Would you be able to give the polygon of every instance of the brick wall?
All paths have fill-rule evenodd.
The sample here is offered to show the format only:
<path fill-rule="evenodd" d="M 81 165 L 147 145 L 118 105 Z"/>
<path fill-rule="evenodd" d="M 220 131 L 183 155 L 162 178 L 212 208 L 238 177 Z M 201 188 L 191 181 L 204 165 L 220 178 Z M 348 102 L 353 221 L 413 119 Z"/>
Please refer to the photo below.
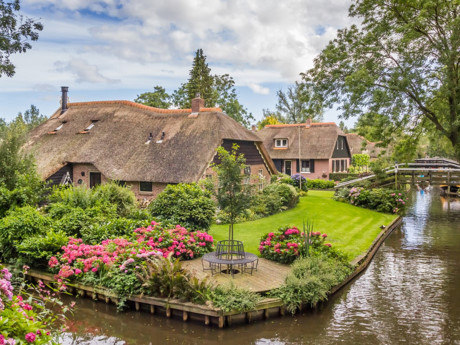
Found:
<path fill-rule="evenodd" d="M 100 171 L 92 164 L 88 163 L 76 164 L 74 162 L 73 167 L 73 182 L 75 186 L 84 185 L 88 187 L 90 186 L 90 172 L 94 172 L 99 173 Z M 101 183 L 103 184 L 107 182 L 108 180 L 102 173 L 101 175 Z"/>

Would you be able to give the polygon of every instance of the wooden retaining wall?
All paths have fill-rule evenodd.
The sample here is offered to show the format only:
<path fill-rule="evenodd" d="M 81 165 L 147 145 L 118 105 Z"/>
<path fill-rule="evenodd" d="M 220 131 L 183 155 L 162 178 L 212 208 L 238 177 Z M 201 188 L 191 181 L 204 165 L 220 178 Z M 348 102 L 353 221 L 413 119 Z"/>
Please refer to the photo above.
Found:
<path fill-rule="evenodd" d="M 134 308 L 138 311 L 142 310 L 155 314 L 163 315 L 169 318 L 174 317 L 182 318 L 183 321 L 194 320 L 202 321 L 206 325 L 215 325 L 221 328 L 237 323 L 245 322 L 249 323 L 256 320 L 267 319 L 270 317 L 285 315 L 285 308 L 280 298 L 265 298 L 258 304 L 254 310 L 246 312 L 226 312 L 208 305 L 199 305 L 174 299 L 169 299 L 137 295 L 128 298 L 126 303 Z M 402 218 L 398 217 L 378 235 L 367 252 L 353 260 L 352 264 L 357 266 L 352 274 L 340 284 L 332 288 L 330 294 L 333 294 L 349 283 L 367 267 L 375 254 L 388 235 L 402 223 Z M 116 304 L 120 301 L 115 294 L 106 289 L 88 286 L 74 282 L 69 288 L 69 292 L 81 296 Z M 54 277 L 52 274 L 34 270 L 29 270 L 28 275 L 29 278 L 36 281 L 41 280 L 47 283 L 55 283 Z"/>

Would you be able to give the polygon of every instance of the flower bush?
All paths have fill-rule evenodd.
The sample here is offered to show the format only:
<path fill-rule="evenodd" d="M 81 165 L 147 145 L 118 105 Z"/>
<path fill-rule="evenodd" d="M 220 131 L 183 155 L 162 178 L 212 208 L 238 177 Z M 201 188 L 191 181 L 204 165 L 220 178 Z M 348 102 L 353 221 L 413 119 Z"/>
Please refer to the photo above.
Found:
<path fill-rule="evenodd" d="M 178 225 L 173 229 L 163 229 L 160 224 L 153 221 L 148 227 L 139 228 L 135 230 L 135 240 L 131 241 L 123 238 L 103 240 L 99 245 L 91 245 L 83 243 L 82 239 L 71 238 L 66 246 L 62 247 L 63 252 L 56 256 L 51 257 L 48 264 L 51 270 L 56 273 L 56 278 L 62 282 L 66 280 L 79 280 L 86 284 L 103 286 L 112 290 L 121 296 L 139 293 L 141 289 L 141 282 L 135 277 L 145 265 L 148 258 L 159 256 L 176 258 L 182 260 L 186 260 L 198 257 L 212 250 L 213 237 L 203 232 L 189 232 L 184 228 Z"/>
<path fill-rule="evenodd" d="M 361 187 L 354 187 L 349 190 L 347 189 L 343 189 L 336 191 L 334 199 L 347 202 L 353 205 L 371 209 L 381 212 L 388 213 L 401 213 L 406 207 L 407 199 L 407 195 L 402 191 L 379 188 L 373 189 L 365 189 Z"/>
<path fill-rule="evenodd" d="M 66 306 L 58 310 L 62 303 L 58 298 L 53 296 L 54 292 L 49 291 L 41 281 L 37 288 L 25 285 L 21 286 L 20 294 L 14 295 L 11 281 L 12 275 L 8 269 L 0 266 L 0 345 L 25 344 L 50 344 L 58 329 L 59 324 L 55 321 L 63 321 L 65 317 L 65 313 L 70 309 Z M 32 289 L 34 294 L 26 293 Z"/>
<path fill-rule="evenodd" d="M 291 263 L 305 252 L 305 244 L 303 234 L 297 227 L 284 227 L 279 229 L 276 233 L 271 232 L 261 238 L 259 249 L 261 256 L 267 259 L 287 264 Z M 320 232 L 310 232 L 310 252 L 326 252 L 331 248 L 331 244 L 325 242 L 327 235 Z"/>

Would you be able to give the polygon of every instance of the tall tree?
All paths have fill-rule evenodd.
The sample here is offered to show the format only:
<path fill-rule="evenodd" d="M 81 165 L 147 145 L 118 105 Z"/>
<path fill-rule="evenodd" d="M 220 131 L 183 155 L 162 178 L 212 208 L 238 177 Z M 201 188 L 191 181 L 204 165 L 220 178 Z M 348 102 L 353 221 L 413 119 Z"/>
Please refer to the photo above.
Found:
<path fill-rule="evenodd" d="M 430 122 L 439 134 L 448 138 L 456 153 L 457 158 L 460 158 L 460 0 L 445 1 L 439 0 L 356 0 L 349 10 L 349 15 L 361 21 L 361 25 L 355 25 L 339 31 L 336 38 L 327 46 L 315 60 L 314 67 L 303 75 L 305 81 L 315 82 L 315 90 L 331 108 L 334 104 L 340 104 L 345 118 L 355 115 L 380 118 L 375 124 L 382 132 L 393 133 L 399 128 L 404 135 L 418 131 L 424 119 Z"/>
<path fill-rule="evenodd" d="M 238 100 L 233 78 L 229 74 L 219 75 L 212 75 L 211 70 L 206 62 L 206 57 L 203 53 L 202 49 L 198 49 L 196 53 L 187 83 L 182 84 L 171 96 L 171 100 L 174 105 L 181 108 L 190 108 L 192 99 L 199 93 L 201 97 L 205 100 L 205 107 L 212 107 L 219 106 L 226 114 L 247 127 L 250 125 L 251 121 L 256 121 L 253 116 Z"/>
<path fill-rule="evenodd" d="M 191 108 L 191 101 L 198 92 L 205 101 L 205 107 L 212 107 L 216 105 L 217 95 L 213 87 L 214 85 L 214 78 L 211 74 L 211 70 L 206 62 L 206 57 L 203 53 L 203 49 L 198 49 L 195 54 L 187 83 L 181 85 L 179 89 L 174 92 L 173 97 L 175 105 L 184 108 Z"/>
<path fill-rule="evenodd" d="M 296 82 L 295 84 L 288 87 L 286 93 L 279 89 L 277 92 L 278 101 L 275 112 L 264 108 L 263 112 L 264 118 L 272 117 L 276 118 L 279 122 L 289 124 L 305 122 L 309 117 L 313 121 L 318 122 L 323 120 L 323 111 L 321 102 L 314 99 L 316 94 L 312 92 L 312 88 L 306 83 L 300 83 Z"/>
<path fill-rule="evenodd" d="M 154 92 L 146 92 L 138 95 L 134 102 L 158 108 L 167 109 L 172 106 L 171 97 L 162 86 L 154 86 Z"/>
<path fill-rule="evenodd" d="M 43 26 L 40 22 L 36 22 L 30 18 L 25 18 L 19 13 L 20 9 L 20 0 L 0 0 L 0 77 L 3 75 L 10 77 L 15 74 L 15 67 L 10 60 L 10 55 L 16 53 L 22 53 L 32 48 L 31 45 L 27 40 L 36 41 L 39 36 L 38 32 L 43 30 Z"/>
<path fill-rule="evenodd" d="M 24 122 L 29 130 L 30 130 L 36 127 L 47 120 L 47 116 L 40 114 L 39 110 L 35 105 L 31 105 L 29 109 L 25 111 L 23 115 L 20 113 L 17 115 L 23 117 Z"/>

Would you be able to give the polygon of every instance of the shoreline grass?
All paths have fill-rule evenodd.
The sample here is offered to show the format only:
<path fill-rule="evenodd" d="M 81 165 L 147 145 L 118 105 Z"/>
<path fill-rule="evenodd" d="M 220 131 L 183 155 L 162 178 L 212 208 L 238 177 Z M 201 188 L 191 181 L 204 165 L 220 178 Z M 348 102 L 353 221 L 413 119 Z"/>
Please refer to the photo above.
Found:
<path fill-rule="evenodd" d="M 334 192 L 324 191 L 309 191 L 308 196 L 300 198 L 299 204 L 293 209 L 264 218 L 258 220 L 236 224 L 234 226 L 234 239 L 243 241 L 246 251 L 259 255 L 258 249 L 260 238 L 267 233 L 276 231 L 280 227 L 287 225 L 296 226 L 301 229 L 304 220 L 310 219 L 314 224 L 314 231 L 319 231 L 328 235 L 327 241 L 348 255 L 351 260 L 367 251 L 370 246 L 380 232 L 380 225 L 388 226 L 398 215 L 385 214 L 332 200 Z M 216 241 L 228 239 L 228 224 L 221 225 L 213 224 L 209 232 Z"/>

